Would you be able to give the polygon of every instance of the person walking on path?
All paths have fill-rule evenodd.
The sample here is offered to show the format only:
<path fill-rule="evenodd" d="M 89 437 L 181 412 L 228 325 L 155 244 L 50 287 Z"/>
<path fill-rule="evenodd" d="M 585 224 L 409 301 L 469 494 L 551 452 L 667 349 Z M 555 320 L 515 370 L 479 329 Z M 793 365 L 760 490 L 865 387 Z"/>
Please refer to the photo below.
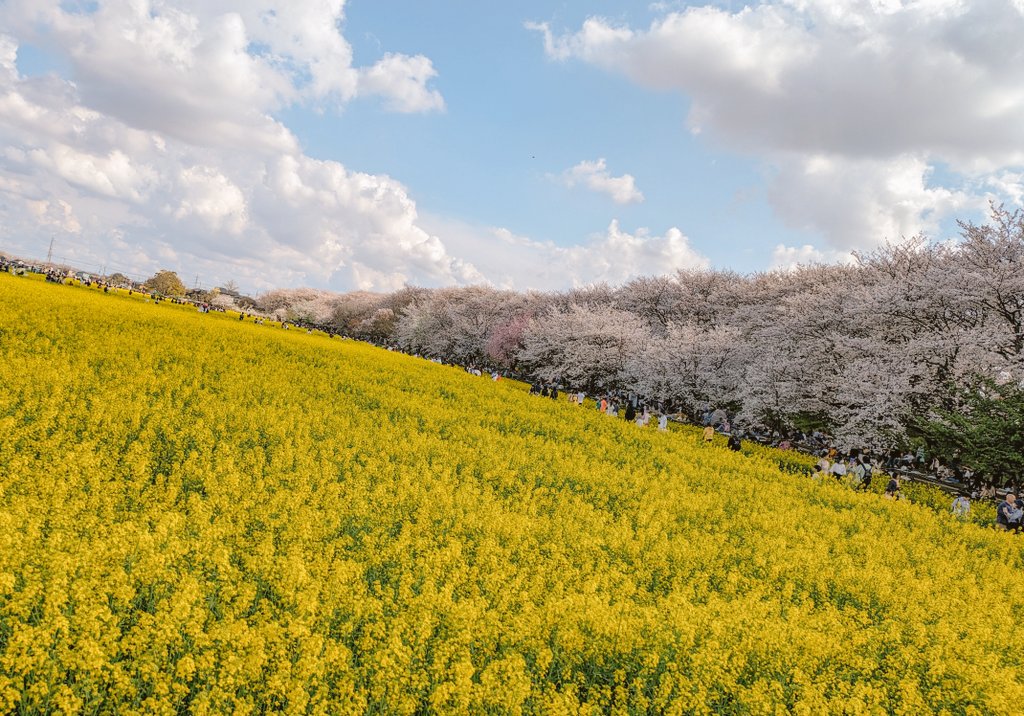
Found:
<path fill-rule="evenodd" d="M 713 427 L 709 424 L 704 428 L 703 433 L 703 441 L 705 445 L 709 445 L 713 442 L 715 431 Z"/>

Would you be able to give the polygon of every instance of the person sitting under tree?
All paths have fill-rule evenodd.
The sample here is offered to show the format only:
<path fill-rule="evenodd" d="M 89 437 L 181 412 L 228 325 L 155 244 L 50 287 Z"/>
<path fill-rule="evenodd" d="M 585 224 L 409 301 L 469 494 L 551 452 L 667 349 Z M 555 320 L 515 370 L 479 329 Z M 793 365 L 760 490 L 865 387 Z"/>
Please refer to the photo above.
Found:
<path fill-rule="evenodd" d="M 953 500 L 951 511 L 954 516 L 960 519 L 966 519 L 969 517 L 971 509 L 971 505 L 969 497 L 965 494 L 961 493 Z"/>
<path fill-rule="evenodd" d="M 890 479 L 885 490 L 884 497 L 891 499 L 900 499 L 900 479 L 894 475 Z"/>
<path fill-rule="evenodd" d="M 1004 500 L 997 508 L 996 527 L 1001 530 L 1018 532 L 1021 527 L 1021 520 L 1024 513 L 1017 503 L 1015 494 L 1011 492 L 1006 495 Z"/>

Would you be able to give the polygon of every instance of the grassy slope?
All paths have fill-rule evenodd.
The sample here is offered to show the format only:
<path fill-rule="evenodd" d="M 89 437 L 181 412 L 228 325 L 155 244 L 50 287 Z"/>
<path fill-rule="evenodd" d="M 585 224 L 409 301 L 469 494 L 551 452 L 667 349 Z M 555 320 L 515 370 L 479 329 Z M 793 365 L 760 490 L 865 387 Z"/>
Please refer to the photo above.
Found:
<path fill-rule="evenodd" d="M 1005 633 L 1024 601 L 1020 541 L 927 510 L 781 474 L 770 461 L 703 447 L 685 433 L 659 434 L 561 402 L 531 399 L 515 387 L 351 342 L 256 326 L 174 307 L 0 276 L 0 710 L 211 710 L 494 711 L 572 711 L 581 704 L 606 709 L 771 713 L 777 706 L 799 711 L 1013 713 L 1024 696 L 1019 650 Z"/>

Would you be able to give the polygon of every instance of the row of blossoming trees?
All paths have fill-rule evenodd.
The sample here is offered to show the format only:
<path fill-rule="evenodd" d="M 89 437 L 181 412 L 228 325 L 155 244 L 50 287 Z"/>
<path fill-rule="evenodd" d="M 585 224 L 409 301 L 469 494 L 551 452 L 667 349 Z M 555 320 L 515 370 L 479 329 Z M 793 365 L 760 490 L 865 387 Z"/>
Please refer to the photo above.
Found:
<path fill-rule="evenodd" d="M 775 430 L 821 428 L 850 444 L 884 446 L 924 438 L 949 454 L 966 449 L 963 427 L 953 420 L 998 400 L 1017 400 L 1024 373 L 1024 212 L 994 208 L 987 225 L 961 224 L 962 239 L 940 245 L 918 238 L 861 255 L 853 265 L 804 267 L 793 271 L 742 275 L 725 271 L 682 271 L 670 276 L 639 278 L 619 287 L 600 285 L 557 293 L 520 293 L 479 286 L 435 289 L 407 288 L 391 294 L 356 293 L 339 296 L 312 291 L 276 291 L 262 297 L 265 310 L 332 324 L 353 337 L 399 345 L 404 350 L 467 365 L 513 368 L 544 380 L 591 392 L 629 390 L 694 415 L 707 406 L 730 407 L 743 423 L 764 425 Z"/>

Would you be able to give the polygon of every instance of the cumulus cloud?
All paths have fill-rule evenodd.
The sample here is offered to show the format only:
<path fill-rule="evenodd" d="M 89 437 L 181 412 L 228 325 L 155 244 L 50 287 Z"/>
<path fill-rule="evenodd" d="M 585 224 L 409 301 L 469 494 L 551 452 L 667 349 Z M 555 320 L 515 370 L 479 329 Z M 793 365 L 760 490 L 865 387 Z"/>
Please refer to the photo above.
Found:
<path fill-rule="evenodd" d="M 784 244 L 777 244 L 772 253 L 771 263 L 769 268 L 773 270 L 791 270 L 799 267 L 820 264 L 851 263 L 854 259 L 853 252 L 835 251 L 822 251 L 809 244 L 798 246 L 788 246 Z"/>
<path fill-rule="evenodd" d="M 769 199 L 784 222 L 795 228 L 809 230 L 821 235 L 827 248 L 832 251 L 866 250 L 884 242 L 936 231 L 941 219 L 965 208 L 974 209 L 978 201 L 970 192 L 929 185 L 932 168 L 919 157 L 904 155 L 889 160 L 859 159 L 820 155 L 779 159 L 768 187 Z"/>
<path fill-rule="evenodd" d="M 990 188 L 994 190 L 997 197 L 1004 197 L 1017 206 L 1024 206 L 1024 172 L 1003 172 L 987 178 L 986 183 Z"/>
<path fill-rule="evenodd" d="M 595 161 L 583 161 L 563 173 L 562 179 L 567 186 L 571 188 L 580 184 L 595 192 L 608 195 L 615 203 L 621 205 L 644 202 L 644 197 L 642 193 L 636 186 L 635 178 L 629 174 L 616 177 L 611 175 L 607 169 L 605 158 L 601 158 Z"/>
<path fill-rule="evenodd" d="M 216 0 L 61 2 L 57 0 L 8 0 L 0 9 L 0 96 L 0 240 L 9 248 L 36 256 L 58 229 L 58 253 L 69 260 L 98 265 L 108 262 L 141 275 L 159 267 L 194 269 L 212 281 L 233 279 L 252 289 L 309 283 L 340 288 L 392 289 L 405 283 L 442 284 L 480 280 L 480 274 L 417 224 L 417 208 L 402 185 L 388 177 L 351 172 L 339 163 L 318 161 L 303 155 L 293 134 L 272 115 L 291 104 L 339 105 L 363 97 L 379 97 L 387 108 L 404 113 L 443 110 L 443 96 L 430 86 L 437 74 L 428 57 L 388 53 L 369 67 L 354 66 L 351 47 L 342 34 L 345 0 Z M 71 76 L 20 76 L 16 62 L 19 43 L 30 43 L 67 59 Z"/>
<path fill-rule="evenodd" d="M 58 230 L 57 255 L 94 270 L 102 265 L 142 276 L 162 267 L 198 273 L 211 283 L 234 280 L 250 290 L 306 284 L 339 289 L 395 289 L 409 282 L 425 285 L 478 283 L 551 288 L 602 281 L 621 282 L 633 276 L 707 264 L 677 228 L 655 236 L 642 229 L 630 234 L 614 223 L 604 233 L 571 247 L 533 240 L 506 231 L 424 221 L 404 185 L 389 177 L 351 171 L 341 164 L 304 155 L 290 131 L 272 117 L 274 110 L 294 102 L 347 102 L 362 96 L 379 96 L 390 109 L 403 112 L 443 110 L 443 97 L 429 86 L 436 73 L 428 58 L 390 53 L 369 67 L 354 67 L 350 48 L 339 32 L 344 4 L 338 0 L 310 0 L 284 6 L 271 2 L 101 2 L 95 5 L 12 1 L 0 7 L 0 19 L 13 35 L 0 37 L 0 243 L 38 257 Z M 643 200 L 632 176 L 611 177 L 603 160 L 582 163 L 569 172 L 573 179 L 622 203 Z M 67 54 L 73 77 L 19 75 L 16 62 L 18 37 Z"/>
<path fill-rule="evenodd" d="M 16 41 L 0 37 L 0 219 L 0 239 L 6 247 L 39 256 L 54 229 L 62 229 L 57 255 L 95 266 L 108 262 L 141 275 L 160 267 L 189 269 L 219 281 L 232 278 L 253 289 L 307 283 L 342 288 L 393 289 L 410 281 L 433 285 L 473 282 L 484 278 L 470 264 L 450 255 L 440 239 L 419 227 L 417 209 L 403 185 L 388 177 L 352 172 L 337 162 L 315 160 L 296 150 L 293 138 L 276 146 L 266 143 L 251 151 L 236 151 L 234 146 L 210 146 L 189 140 L 189 135 L 130 124 L 132 119 L 90 108 L 77 84 L 54 76 L 22 77 L 15 68 Z"/>
<path fill-rule="evenodd" d="M 561 245 L 517 235 L 505 228 L 475 226 L 436 217 L 426 217 L 424 221 L 432 230 L 446 237 L 446 242 L 455 253 L 469 255 L 490 284 L 503 288 L 548 290 L 604 282 L 616 285 L 638 276 L 670 273 L 683 268 L 707 268 L 709 261 L 691 246 L 689 239 L 678 228 L 672 227 L 660 236 L 642 228 L 631 234 L 623 230 L 617 221 L 612 221 L 607 230 L 582 242 L 570 245 Z"/>
<path fill-rule="evenodd" d="M 40 225 L 46 228 L 70 234 L 78 234 L 81 230 L 81 226 L 74 214 L 72 207 L 67 202 L 60 200 L 35 200 L 27 199 L 24 204 L 28 211 Z"/>
<path fill-rule="evenodd" d="M 984 177 L 996 171 L 1012 172 L 1024 166 L 1024 45 L 1024 12 L 1019 1 L 968 3 L 957 0 L 866 2 L 859 0 L 776 0 L 734 10 L 708 6 L 667 12 L 648 27 L 636 29 L 598 17 L 588 19 L 577 31 L 557 35 L 546 22 L 527 25 L 542 35 L 545 53 L 554 61 L 580 60 L 625 76 L 645 87 L 683 92 L 690 98 L 689 128 L 716 143 L 762 158 L 774 169 L 770 195 L 777 210 L 792 224 L 814 228 L 834 247 L 852 248 L 927 226 L 939 213 L 957 208 L 965 200 L 957 188 L 930 188 L 921 181 L 931 166 L 941 163 L 960 175 L 960 183 L 985 183 Z M 1015 182 L 987 181 L 990 189 L 1013 189 Z M 841 212 L 839 205 L 854 188 L 853 204 Z M 799 191 L 811 191 L 812 200 L 802 200 Z M 814 184 L 815 176 L 830 183 Z"/>
<path fill-rule="evenodd" d="M 361 96 L 381 96 L 387 105 L 403 112 L 436 110 L 444 107 L 440 93 L 426 85 L 437 75 L 428 57 L 389 54 L 368 68 L 354 67 L 351 47 L 339 30 L 344 22 L 344 0 L 233 0 L 178 0 L 174 2 L 104 0 L 86 8 L 56 0 L 10 0 L 0 7 L 0 24 L 10 34 L 67 56 L 72 65 L 76 87 L 84 104 L 140 129 L 153 130 L 194 144 L 252 150 L 295 151 L 295 137 L 269 113 L 294 103 L 325 102 L 344 103 Z"/>
<path fill-rule="evenodd" d="M 972 165 L 981 158 L 996 164 L 1024 162 L 1024 94 L 1019 81 L 1024 64 L 1024 51 L 1018 39 L 1024 31 L 1024 14 L 1009 2 L 966 3 L 950 0 L 922 3 L 867 3 L 856 0 L 792 0 L 788 2 L 768 2 L 734 12 L 707 6 L 668 14 L 643 31 L 620 27 L 600 18 L 589 18 L 578 32 L 556 38 L 546 25 L 534 25 L 544 34 L 546 52 L 555 59 L 578 58 L 627 75 L 639 83 L 656 88 L 682 90 L 692 98 L 691 127 L 708 130 L 734 146 L 880 157 L 919 150 Z"/>
<path fill-rule="evenodd" d="M 367 92 L 386 98 L 388 106 L 395 111 L 407 113 L 444 109 L 444 101 L 439 91 L 427 89 L 427 82 L 438 74 L 429 59 L 420 55 L 413 57 L 402 55 L 388 54 L 371 67 L 360 71 L 358 88 Z"/>
<path fill-rule="evenodd" d="M 298 284 L 344 289 L 392 290 L 410 282 L 425 285 L 488 283 L 505 286 L 555 288 L 598 281 L 621 282 L 637 275 L 708 265 L 678 228 L 657 236 L 643 229 L 629 233 L 613 222 L 607 231 L 569 247 L 517 236 L 510 232 L 423 219 L 404 185 L 389 177 L 351 171 L 341 164 L 304 155 L 289 130 L 271 118 L 271 109 L 298 98 L 335 96 L 343 102 L 365 93 L 381 96 L 398 112 L 442 109 L 444 100 L 427 86 L 435 71 L 427 59 L 389 54 L 370 68 L 352 68 L 347 46 L 335 33 L 341 2 L 318 5 L 327 28 L 269 12 L 258 3 L 226 12 L 228 3 L 175 6 L 107 3 L 80 13 L 63 6 L 7 5 L 2 13 L 21 13 L 67 43 L 76 77 L 21 76 L 16 67 L 17 40 L 0 37 L 0 243 L 29 255 L 44 253 L 52 232 L 59 231 L 56 255 L 94 270 L 102 265 L 141 276 L 163 267 L 199 274 L 211 283 L 234 280 L 251 291 Z M 624 203 L 642 199 L 631 176 L 611 177 L 603 159 L 574 167 L 572 179 Z M 335 57 L 340 61 L 323 66 L 323 57 Z"/>
<path fill-rule="evenodd" d="M 248 224 L 247 206 L 244 194 L 240 188 L 215 168 L 199 165 L 182 169 L 179 176 L 180 200 L 174 212 L 175 218 L 197 217 L 204 222 L 213 230 L 223 230 L 236 235 L 242 232 Z"/>

